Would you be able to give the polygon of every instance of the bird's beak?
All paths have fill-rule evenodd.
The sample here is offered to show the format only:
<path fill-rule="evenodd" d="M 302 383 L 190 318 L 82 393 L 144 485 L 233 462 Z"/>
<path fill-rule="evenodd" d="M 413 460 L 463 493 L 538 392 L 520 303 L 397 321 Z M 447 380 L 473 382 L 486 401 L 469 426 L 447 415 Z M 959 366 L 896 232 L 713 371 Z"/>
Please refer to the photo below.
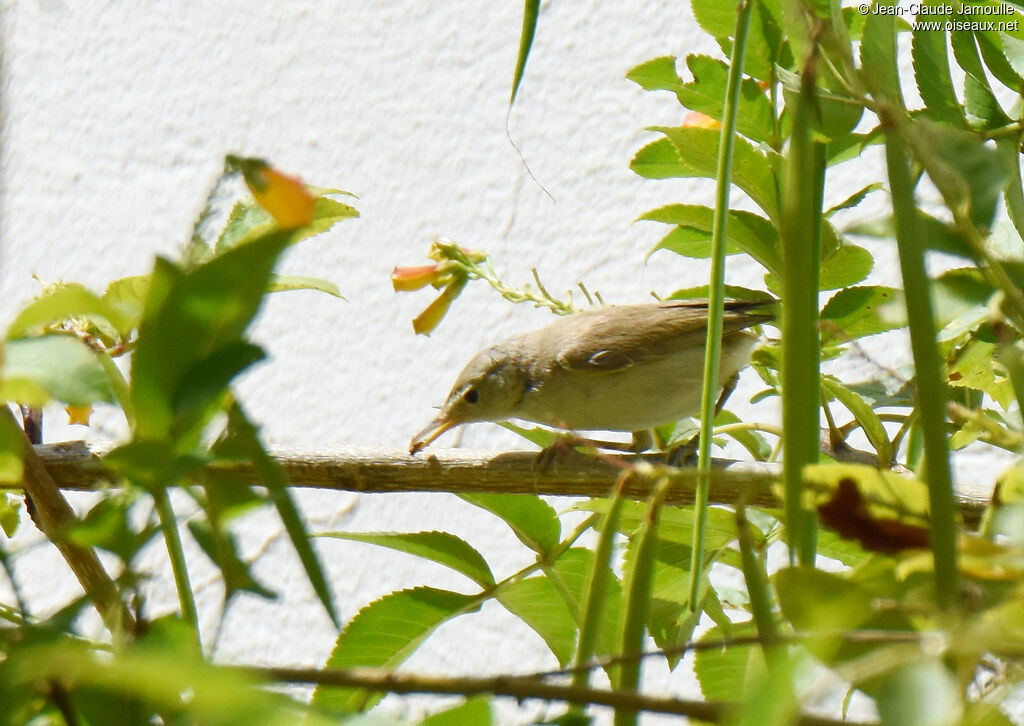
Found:
<path fill-rule="evenodd" d="M 450 429 L 458 425 L 460 421 L 445 417 L 447 416 L 443 413 L 436 418 L 425 428 L 413 437 L 410 446 L 410 455 L 414 455 L 428 446 L 445 432 Z"/>

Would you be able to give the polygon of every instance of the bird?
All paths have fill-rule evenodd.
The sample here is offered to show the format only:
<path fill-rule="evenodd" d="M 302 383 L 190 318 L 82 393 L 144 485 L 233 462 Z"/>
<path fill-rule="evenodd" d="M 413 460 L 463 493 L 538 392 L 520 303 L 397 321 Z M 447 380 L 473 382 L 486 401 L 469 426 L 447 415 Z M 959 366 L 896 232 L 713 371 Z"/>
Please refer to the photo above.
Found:
<path fill-rule="evenodd" d="M 418 453 L 451 428 L 474 422 L 500 422 L 515 418 L 571 431 L 613 431 L 642 432 L 696 414 L 700 407 L 708 318 L 708 300 L 674 300 L 652 303 L 605 307 L 564 316 L 540 329 L 512 337 L 478 353 L 462 370 L 438 415 L 410 441 L 410 454 Z M 746 364 L 759 338 L 746 328 L 774 319 L 767 309 L 775 300 L 725 301 L 719 387 L 734 377 Z"/>

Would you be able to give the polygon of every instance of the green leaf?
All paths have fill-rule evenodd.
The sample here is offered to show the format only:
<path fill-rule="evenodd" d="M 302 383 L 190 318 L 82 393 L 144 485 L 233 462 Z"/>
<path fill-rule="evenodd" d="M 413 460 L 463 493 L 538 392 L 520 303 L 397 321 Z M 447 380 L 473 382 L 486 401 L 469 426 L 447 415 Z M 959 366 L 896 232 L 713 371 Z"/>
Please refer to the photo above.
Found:
<path fill-rule="evenodd" d="M 767 461 L 771 454 L 773 448 L 759 431 L 741 429 L 725 433 L 746 449 L 756 461 Z M 741 422 L 738 416 L 728 410 L 722 410 L 715 420 L 715 427 Z"/>
<path fill-rule="evenodd" d="M 876 700 L 882 726 L 952 726 L 959 723 L 963 708 L 963 702 L 956 678 L 939 661 L 930 660 L 902 666 L 886 676 L 881 685 Z"/>
<path fill-rule="evenodd" d="M 1007 213 L 1019 238 L 1024 237 L 1024 185 L 1021 178 L 1021 158 L 1016 140 L 1009 138 L 1001 138 L 996 141 L 996 148 L 1005 159 L 1008 170 L 1008 178 L 1003 193 Z"/>
<path fill-rule="evenodd" d="M 341 299 L 345 299 L 336 284 L 321 278 L 308 276 L 288 275 L 281 275 L 273 274 L 268 287 L 268 292 L 278 292 L 296 290 L 313 290 L 326 293 Z"/>
<path fill-rule="evenodd" d="M 725 62 L 703 55 L 691 55 L 686 58 L 687 65 L 695 79 L 675 90 L 680 103 L 691 110 L 701 112 L 718 121 L 722 120 L 728 68 Z M 753 79 L 745 77 L 741 84 L 737 128 L 741 134 L 756 142 L 767 143 L 775 134 L 774 112 L 770 100 Z"/>
<path fill-rule="evenodd" d="M 485 588 L 494 586 L 495 581 L 487 563 L 481 554 L 464 540 L 450 533 L 435 531 L 426 531 L 414 533 L 362 533 L 328 532 L 321 533 L 317 536 L 329 537 L 378 545 L 424 558 L 446 566 L 466 576 Z"/>
<path fill-rule="evenodd" d="M 538 496 L 519 494 L 459 494 L 460 498 L 474 505 L 484 509 L 504 520 L 522 542 L 536 552 L 546 554 L 557 546 L 560 536 L 560 524 L 555 510 Z"/>
<path fill-rule="evenodd" d="M 1016 39 L 1010 35 L 1000 31 L 985 29 L 975 31 L 975 38 L 989 72 L 1004 85 L 1013 90 L 1019 89 L 1024 82 L 1021 76 L 1015 69 L 1004 49 L 1004 38 Z M 1018 29 L 1018 33 L 1022 32 Z"/>
<path fill-rule="evenodd" d="M 966 127 L 966 120 L 956 94 L 950 74 L 946 38 L 946 33 L 916 28 L 913 32 L 912 53 L 916 83 L 929 117 L 936 121 L 943 121 L 961 127 Z M 942 4 L 942 0 L 926 0 L 921 6 L 932 8 Z M 928 15 L 929 20 L 942 21 L 949 18 L 945 15 Z"/>
<path fill-rule="evenodd" d="M 28 443 L 24 432 L 11 416 L 0 416 L 0 482 L 10 484 L 20 484 L 23 477 L 24 446 Z"/>
<path fill-rule="evenodd" d="M 692 168 L 681 160 L 678 152 L 671 142 L 666 138 L 662 138 L 645 146 L 636 154 L 631 162 L 630 169 L 643 178 L 658 179 L 697 176 Z"/>
<path fill-rule="evenodd" d="M 805 641 L 809 650 L 827 665 L 846 662 L 871 652 L 874 646 L 837 637 L 829 634 L 846 633 L 859 629 L 872 630 L 907 630 L 911 625 L 904 615 L 894 610 L 881 610 L 876 607 L 876 594 L 840 575 L 810 568 L 785 568 L 776 573 L 773 579 L 783 614 L 798 632 L 821 634 Z"/>
<path fill-rule="evenodd" d="M 636 83 L 645 90 L 650 91 L 664 90 L 676 93 L 682 88 L 683 83 L 676 70 L 676 56 L 663 56 L 640 64 L 629 70 L 625 78 Z"/>
<path fill-rule="evenodd" d="M 1024 76 L 1024 39 L 1006 33 L 1000 32 L 1000 37 L 1003 54 L 1011 67 L 1016 74 L 1020 76 Z"/>
<path fill-rule="evenodd" d="M 872 10 L 867 17 L 861 43 L 861 61 L 863 69 L 862 77 L 876 98 L 886 98 L 889 102 L 902 106 L 903 102 L 897 67 L 896 38 L 896 18 L 894 14 L 875 12 L 877 8 L 884 7 L 893 8 L 897 5 L 896 0 L 875 0 L 872 4 Z"/>
<path fill-rule="evenodd" d="M 836 149 L 829 148 L 831 165 L 839 162 L 836 155 L 841 153 L 842 148 L 847 145 L 860 146 L 866 139 L 862 136 L 851 133 L 857 126 L 863 114 L 863 105 L 846 93 L 833 89 L 814 87 L 813 98 L 815 110 L 814 131 L 835 143 Z M 778 72 L 786 105 L 786 116 L 790 116 L 800 103 L 802 77 L 798 74 L 779 67 Z"/>
<path fill-rule="evenodd" d="M 126 336 L 135 323 L 131 315 L 110 302 L 97 296 L 78 283 L 64 283 L 39 297 L 22 310 L 8 328 L 6 338 L 11 339 L 43 334 L 48 327 L 71 318 L 101 318 L 112 326 L 122 336 Z"/>
<path fill-rule="evenodd" d="M 1000 126 L 1005 124 L 1008 120 L 990 86 L 976 45 L 974 33 L 968 30 L 953 30 L 950 34 L 950 41 L 956 61 L 965 72 L 965 93 L 964 108 L 969 120 L 973 120 L 987 126 Z M 963 16 L 958 16 L 957 20 L 963 20 Z"/>
<path fill-rule="evenodd" d="M 1004 373 L 997 377 L 994 365 L 995 343 L 973 337 L 956 351 L 954 359 L 947 362 L 946 379 L 949 385 L 954 388 L 968 388 L 985 392 L 1006 411 L 1015 397 L 1012 385 Z"/>
<path fill-rule="evenodd" d="M 261 347 L 245 341 L 238 341 L 221 347 L 197 362 L 185 372 L 179 385 L 173 394 L 172 405 L 175 418 L 180 420 L 202 415 L 205 407 L 219 403 L 221 396 L 233 379 L 250 366 L 265 359 L 266 355 Z"/>
<path fill-rule="evenodd" d="M 985 140 L 976 134 L 955 129 L 946 125 L 934 123 L 922 118 L 914 120 L 907 140 L 913 149 L 915 158 L 923 165 L 929 176 L 950 204 L 957 204 L 969 214 L 976 225 L 986 227 L 991 224 L 999 197 L 1009 175 L 1006 159 L 994 148 L 987 146 Z"/>
<path fill-rule="evenodd" d="M 21 498 L 11 493 L 5 492 L 0 495 L 0 528 L 8 538 L 14 537 L 17 532 L 20 522 Z"/>
<path fill-rule="evenodd" d="M 126 491 L 118 495 L 112 495 L 100 500 L 81 520 L 75 523 L 68 536 L 71 540 L 81 545 L 99 547 L 118 556 L 124 564 L 130 563 L 138 553 L 159 531 L 159 527 L 151 521 L 147 521 L 141 528 L 134 524 L 130 508 L 136 498 Z"/>
<path fill-rule="evenodd" d="M 326 663 L 327 668 L 350 668 L 363 666 L 385 668 L 395 668 L 407 659 L 436 628 L 457 615 L 476 610 L 479 606 L 479 598 L 449 591 L 423 587 L 391 593 L 365 607 L 346 625 Z M 314 692 L 312 702 L 314 706 L 346 712 L 366 710 L 379 701 L 383 694 L 369 693 L 360 689 L 319 685 Z"/>
<path fill-rule="evenodd" d="M 742 190 L 763 210 L 770 219 L 777 219 L 779 210 L 778 187 L 776 171 L 778 156 L 772 152 L 767 155 L 756 149 L 750 142 L 736 137 L 734 150 L 733 171 L 733 181 Z M 718 130 L 695 127 L 654 127 L 650 129 L 663 132 L 676 149 L 683 166 L 691 169 L 690 173 L 681 173 L 676 176 L 692 176 L 716 179 L 720 136 Z"/>
<path fill-rule="evenodd" d="M 825 255 L 824 233 L 823 236 L 823 257 L 819 281 L 820 290 L 830 290 L 853 285 L 865 279 L 872 270 L 874 263 L 874 258 L 866 249 L 852 244 L 843 244 L 836 248 L 831 254 Z M 826 221 L 822 229 L 826 229 L 830 226 Z"/>
<path fill-rule="evenodd" d="M 820 321 L 823 346 L 839 344 L 860 338 L 900 328 L 907 324 L 902 290 L 883 286 L 848 287 L 839 291 L 827 302 L 820 315 Z"/>
<path fill-rule="evenodd" d="M 704 205 L 672 204 L 648 212 L 637 219 L 645 221 L 654 221 L 676 225 L 677 229 L 665 237 L 648 253 L 648 257 L 659 249 L 666 249 L 687 257 L 708 257 L 710 253 L 710 243 L 714 211 Z M 727 228 L 727 254 L 746 252 L 769 271 L 777 273 L 781 264 L 778 234 L 771 222 L 761 216 L 744 211 L 730 210 Z"/>
<path fill-rule="evenodd" d="M 753 685 L 767 671 L 762 648 L 757 645 L 735 645 L 717 649 L 700 649 L 695 652 L 694 672 L 700 684 L 702 694 L 707 700 L 726 701 L 743 701 Z M 757 634 L 752 621 L 734 624 L 727 632 L 718 627 L 711 628 L 701 637 L 702 641 L 721 641 L 725 636 L 734 637 L 752 636 Z"/>
<path fill-rule="evenodd" d="M 430 715 L 420 722 L 418 726 L 487 726 L 493 723 L 493 715 L 489 699 L 485 695 L 467 699 L 464 703 Z"/>
<path fill-rule="evenodd" d="M 187 424 L 175 418 L 175 402 L 181 388 L 188 387 L 188 376 L 213 355 L 241 342 L 243 334 L 260 306 L 272 269 L 288 242 L 287 233 L 278 232 L 232 250 L 187 273 L 163 259 L 158 259 L 152 276 L 145 314 L 140 326 L 138 343 L 133 361 L 132 400 L 135 410 L 138 434 L 147 438 L 162 438 Z"/>
<path fill-rule="evenodd" d="M 358 217 L 360 213 L 351 206 L 342 202 L 319 195 L 314 202 L 313 220 L 308 224 L 292 229 L 280 231 L 272 216 L 254 201 L 236 203 L 222 232 L 215 245 L 214 251 L 216 255 L 221 255 L 232 249 L 249 244 L 269 235 L 280 234 L 287 238 L 287 244 L 291 245 L 328 230 L 342 220 Z"/>
<path fill-rule="evenodd" d="M 527 61 L 534 39 L 539 13 L 540 0 L 524 0 L 524 12 L 519 51 L 515 69 L 510 100 L 510 107 L 514 102 L 524 74 Z"/>
<path fill-rule="evenodd" d="M 773 81 L 775 64 L 781 60 L 780 55 L 781 32 L 777 25 L 778 2 L 758 2 L 754 9 L 754 14 L 751 20 L 751 30 L 747 38 L 744 66 L 744 72 L 754 78 L 765 81 Z M 737 11 L 735 4 L 721 2 L 717 0 L 692 0 L 691 4 L 695 19 L 701 27 L 718 41 L 724 55 L 731 58 L 732 36 L 735 31 Z M 774 6 L 776 13 L 772 13 L 768 6 Z"/>
<path fill-rule="evenodd" d="M 4 346 L 2 372 L 0 376 L 0 394 L 6 400 L 32 405 L 43 405 L 53 399 L 67 404 L 83 406 L 98 402 L 112 402 L 115 398 L 105 370 L 98 357 L 102 355 L 80 340 L 68 335 L 49 335 L 45 337 L 10 340 Z"/>
<path fill-rule="evenodd" d="M 496 598 L 509 612 L 519 618 L 543 639 L 557 659 L 560 666 L 564 667 L 572 660 L 577 630 L 577 623 L 566 602 L 548 576 L 536 576 L 512 583 L 498 591 Z"/>
<path fill-rule="evenodd" d="M 278 595 L 257 581 L 251 573 L 250 565 L 243 560 L 238 553 L 237 543 L 231 533 L 221 528 L 212 528 L 209 522 L 198 520 L 189 520 L 188 529 L 200 547 L 220 571 L 224 582 L 224 601 L 228 600 L 236 593 L 240 591 L 250 592 L 266 599 L 274 600 Z"/>
<path fill-rule="evenodd" d="M 339 627 L 339 622 L 330 589 L 319 560 L 311 544 L 302 518 L 289 491 L 287 477 L 280 463 L 267 453 L 259 437 L 258 432 L 237 403 L 228 410 L 227 441 L 219 441 L 218 451 L 224 456 L 232 446 L 247 460 L 251 462 L 259 479 L 266 488 L 305 571 L 307 578 L 332 622 Z"/>
<path fill-rule="evenodd" d="M 593 550 L 574 546 L 562 554 L 555 563 L 554 569 L 578 605 L 573 617 L 577 622 L 583 615 L 578 611 L 584 601 L 585 591 L 589 582 L 595 554 Z M 605 594 L 602 621 L 597 637 L 596 655 L 610 655 L 615 654 L 622 601 L 621 583 L 608 568 L 606 572 L 605 584 L 607 588 Z"/>
<path fill-rule="evenodd" d="M 831 216 L 840 211 L 856 207 L 872 192 L 881 190 L 884 188 L 881 182 L 872 182 L 851 195 L 841 202 L 829 208 L 824 214 L 826 218 Z"/>
<path fill-rule="evenodd" d="M 824 375 L 820 378 L 822 390 L 828 397 L 837 399 L 851 414 L 858 423 L 878 455 L 880 466 L 888 467 L 893 460 L 894 454 L 888 435 L 878 415 L 870 405 L 856 393 L 845 386 L 836 378 Z"/>

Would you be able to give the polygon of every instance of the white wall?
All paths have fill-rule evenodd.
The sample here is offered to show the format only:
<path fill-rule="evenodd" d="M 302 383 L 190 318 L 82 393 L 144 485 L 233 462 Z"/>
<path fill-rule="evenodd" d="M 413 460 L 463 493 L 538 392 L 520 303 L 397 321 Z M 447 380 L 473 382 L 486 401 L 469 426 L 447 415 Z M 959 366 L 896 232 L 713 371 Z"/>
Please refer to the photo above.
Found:
<path fill-rule="evenodd" d="M 526 283 L 533 265 L 553 292 L 584 282 L 611 302 L 640 301 L 705 281 L 705 266 L 660 252 L 645 265 L 642 257 L 664 231 L 656 224 L 631 222 L 645 210 L 673 201 L 712 203 L 712 183 L 698 180 L 646 181 L 627 168 L 633 153 L 654 136 L 644 126 L 680 123 L 683 111 L 669 94 L 646 94 L 623 77 L 634 64 L 661 55 L 719 51 L 696 27 L 686 2 L 544 2 L 538 34 L 510 128 L 537 178 L 558 200 L 554 205 L 530 177 L 506 136 L 505 119 L 521 24 L 522 3 L 302 0 L 270 5 L 238 2 L 107 3 L 54 0 L 3 1 L 6 120 L 2 177 L 0 318 L 7 319 L 39 289 L 31 278 L 79 280 L 101 291 L 107 280 L 148 271 L 154 254 L 176 255 L 227 152 L 261 156 L 312 183 L 354 191 L 361 216 L 289 252 L 284 270 L 333 279 L 350 301 L 302 291 L 274 296 L 255 328 L 272 359 L 244 378 L 241 396 L 273 445 L 331 449 L 356 445 L 400 450 L 432 416 L 461 366 L 474 352 L 505 335 L 548 322 L 548 312 L 506 304 L 482 284 L 472 285 L 431 338 L 413 336 L 410 320 L 431 300 L 431 293 L 394 295 L 387 275 L 393 266 L 422 264 L 434 234 L 492 253 L 496 268 L 512 283 Z M 245 600 L 233 606 L 219 655 L 243 662 L 319 665 L 335 637 L 301 577 L 276 519 L 269 514 L 248 519 L 242 527 L 247 554 L 263 553 L 256 572 L 285 595 L 282 603 Z M 526 561 L 510 533 L 452 496 L 302 495 L 312 529 L 447 529 L 469 538 L 507 575 Z M 490 607 L 483 615 L 447 626 L 411 663 L 417 669 L 472 673 L 531 670 L 555 665 L 539 639 Z M 467 585 L 439 567 L 362 546 L 320 542 L 344 618 L 387 591 L 416 584 L 461 588 Z M 208 640 L 216 620 L 220 594 L 212 570 L 194 558 Z M 492 425 L 468 429 L 462 442 L 469 447 L 521 447 L 516 438 Z M 121 430 L 116 417 L 99 415 L 91 432 L 52 425 L 47 435 L 104 438 Z M 27 588 L 52 607 L 74 590 L 27 577 Z M 756 286 L 761 276 L 756 266 L 731 266 L 729 281 Z M 166 581 L 153 590 L 153 609 L 171 608 L 174 588 Z M 864 182 L 854 174 L 833 195 L 837 200 Z M 679 672 L 672 687 L 693 688 L 687 673 Z"/>

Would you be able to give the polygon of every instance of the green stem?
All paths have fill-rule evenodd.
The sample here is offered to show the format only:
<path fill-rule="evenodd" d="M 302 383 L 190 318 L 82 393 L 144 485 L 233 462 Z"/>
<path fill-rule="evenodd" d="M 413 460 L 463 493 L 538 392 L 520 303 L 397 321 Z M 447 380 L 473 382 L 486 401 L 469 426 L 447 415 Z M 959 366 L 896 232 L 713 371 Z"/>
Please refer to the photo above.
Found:
<path fill-rule="evenodd" d="M 622 622 L 619 652 L 625 654 L 642 652 L 647 619 L 649 613 L 658 539 L 658 516 L 665 499 L 672 486 L 672 479 L 665 477 L 659 481 L 650 499 L 639 534 L 632 566 L 623 575 L 623 590 L 625 602 Z M 638 691 L 641 667 L 640 659 L 626 661 L 615 670 L 612 678 L 614 690 Z M 635 726 L 638 712 L 625 708 L 615 710 L 614 726 Z"/>
<path fill-rule="evenodd" d="M 786 162 L 781 226 L 782 236 L 783 287 L 781 308 L 782 354 L 780 378 L 782 384 L 783 470 L 786 521 L 789 534 L 790 561 L 813 566 L 816 552 L 816 523 L 812 513 L 804 508 L 802 500 L 802 473 L 805 466 L 817 462 L 819 453 L 819 397 L 806 392 L 820 389 L 820 343 L 818 325 L 818 306 L 820 243 L 825 162 L 824 145 L 812 141 L 812 126 L 815 109 L 815 75 L 817 56 L 812 54 L 805 64 L 799 99 L 795 110 L 792 133 Z"/>
<path fill-rule="evenodd" d="M 613 545 L 623 504 L 625 500 L 624 491 L 629 478 L 629 473 L 624 473 L 618 479 L 600 529 L 601 533 L 595 550 L 592 568 L 587 580 L 580 609 L 580 632 L 573 664 L 578 667 L 588 663 L 594 655 L 599 632 L 606 615 L 605 606 Z M 589 670 L 581 669 L 573 672 L 572 685 L 580 687 L 589 686 Z"/>
<path fill-rule="evenodd" d="M 710 479 L 712 431 L 719 384 L 719 370 L 724 311 L 724 280 L 727 224 L 731 183 L 734 141 L 747 38 L 753 7 L 753 0 L 739 0 L 735 36 L 726 91 L 716 175 L 716 202 L 712 233 L 711 273 L 709 287 L 707 338 L 703 376 L 697 484 L 695 494 L 695 524 L 692 543 L 692 564 L 689 586 L 689 607 L 692 613 L 698 609 L 705 546 Z"/>
<path fill-rule="evenodd" d="M 187 569 L 185 556 L 175 514 L 170 502 L 167 488 L 155 488 L 153 494 L 171 566 L 183 618 L 194 630 L 198 643 L 199 639 L 199 631 L 197 609 Z"/>
<path fill-rule="evenodd" d="M 931 514 L 931 541 L 935 565 L 935 585 L 938 602 L 945 607 L 955 602 L 957 589 L 956 512 L 945 427 L 946 416 L 945 403 L 946 399 L 935 336 L 933 309 L 924 258 L 924 241 L 926 236 L 920 224 L 903 140 L 898 129 L 890 126 L 886 138 L 886 157 L 896 228 L 896 233 L 916 375 L 918 420 L 922 435 Z"/>
<path fill-rule="evenodd" d="M 785 657 L 785 647 L 779 645 L 779 634 L 777 624 L 772 612 L 772 600 L 768 585 L 767 573 L 762 559 L 758 556 L 754 543 L 752 527 L 745 515 L 745 506 L 737 506 L 736 513 L 738 536 L 743 574 L 750 600 L 751 610 L 758 634 L 758 638 L 762 644 L 766 661 L 772 669 L 782 665 Z"/>

